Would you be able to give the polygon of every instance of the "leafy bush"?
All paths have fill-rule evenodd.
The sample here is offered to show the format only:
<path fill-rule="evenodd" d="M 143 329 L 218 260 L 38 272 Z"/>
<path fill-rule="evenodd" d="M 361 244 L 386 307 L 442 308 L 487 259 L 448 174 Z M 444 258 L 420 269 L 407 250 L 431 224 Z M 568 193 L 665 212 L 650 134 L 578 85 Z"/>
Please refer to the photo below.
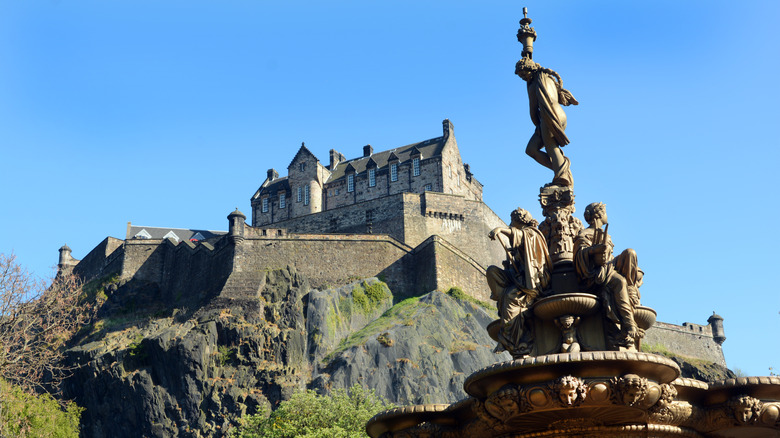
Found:
<path fill-rule="evenodd" d="M 224 366 L 228 363 L 233 362 L 236 358 L 236 348 L 231 348 L 225 345 L 220 345 L 218 348 L 218 361 L 220 366 Z"/>
<path fill-rule="evenodd" d="M 0 381 L 0 400 L 1 408 L 0 419 L 2 423 L 0 431 L 1 436 L 25 438 L 40 437 L 57 437 L 55 438 L 78 437 L 80 416 L 83 409 L 71 402 L 67 403 L 64 410 L 59 403 L 48 394 L 34 395 L 4 381 Z"/>
<path fill-rule="evenodd" d="M 352 293 L 352 299 L 357 307 L 365 314 L 372 312 L 385 300 L 391 296 L 387 291 L 387 285 L 383 282 L 377 282 L 369 285 L 365 280 L 362 284 L 354 287 Z"/>
<path fill-rule="evenodd" d="M 277 409 L 268 416 L 261 414 L 245 416 L 241 421 L 241 426 L 230 435 L 239 438 L 362 438 L 366 437 L 365 424 L 376 413 L 394 407 L 375 395 L 374 390 L 367 390 L 356 384 L 348 392 L 342 389 L 334 391 L 333 396 L 321 396 L 312 391 L 296 393 L 287 401 L 282 402 Z"/>

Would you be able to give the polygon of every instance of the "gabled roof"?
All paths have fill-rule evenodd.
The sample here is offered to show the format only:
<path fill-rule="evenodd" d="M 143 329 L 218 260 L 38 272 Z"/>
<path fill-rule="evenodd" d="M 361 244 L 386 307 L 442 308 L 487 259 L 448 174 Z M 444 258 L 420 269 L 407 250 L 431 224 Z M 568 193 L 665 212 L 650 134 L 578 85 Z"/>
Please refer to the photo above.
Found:
<path fill-rule="evenodd" d="M 159 239 L 174 238 L 174 240 L 186 240 L 188 241 L 198 234 L 202 237 L 199 240 L 206 240 L 224 235 L 227 232 L 221 231 L 215 231 L 175 228 L 145 227 L 131 224 L 127 230 L 126 239 Z"/>
<path fill-rule="evenodd" d="M 342 162 L 337 165 L 326 182 L 327 183 L 333 182 L 344 177 L 348 166 L 352 167 L 357 174 L 365 171 L 369 160 L 373 160 L 379 168 L 386 167 L 391 157 L 397 158 L 401 164 L 411 160 L 411 156 L 415 151 L 419 151 L 424 159 L 437 156 L 440 156 L 445 143 L 445 137 L 436 138 L 373 154 L 367 157 L 362 157 Z"/>
<path fill-rule="evenodd" d="M 300 157 L 302 157 L 308 155 L 314 159 L 315 161 L 319 161 L 317 157 L 310 151 L 306 148 L 304 143 L 302 143 L 300 148 L 288 166 L 288 168 L 291 167 L 294 162 Z"/>

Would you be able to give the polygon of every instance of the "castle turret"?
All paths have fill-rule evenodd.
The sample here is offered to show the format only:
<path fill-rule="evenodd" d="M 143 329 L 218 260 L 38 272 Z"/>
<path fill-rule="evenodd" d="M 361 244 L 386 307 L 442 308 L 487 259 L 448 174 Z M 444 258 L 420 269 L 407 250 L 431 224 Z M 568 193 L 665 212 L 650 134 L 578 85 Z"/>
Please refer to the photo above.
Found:
<path fill-rule="evenodd" d="M 235 211 L 228 215 L 227 217 L 229 221 L 229 228 L 228 235 L 232 243 L 236 244 L 240 244 L 244 239 L 244 233 L 246 216 L 242 213 L 236 208 Z"/>
<path fill-rule="evenodd" d="M 73 267 L 77 264 L 78 260 L 74 259 L 71 254 L 71 248 L 66 244 L 59 248 L 58 273 L 69 274 Z"/>
<path fill-rule="evenodd" d="M 709 317 L 707 321 L 710 325 L 712 330 L 713 340 L 720 345 L 722 345 L 726 338 L 723 323 L 723 318 L 714 312 L 713 311 L 713 315 Z"/>

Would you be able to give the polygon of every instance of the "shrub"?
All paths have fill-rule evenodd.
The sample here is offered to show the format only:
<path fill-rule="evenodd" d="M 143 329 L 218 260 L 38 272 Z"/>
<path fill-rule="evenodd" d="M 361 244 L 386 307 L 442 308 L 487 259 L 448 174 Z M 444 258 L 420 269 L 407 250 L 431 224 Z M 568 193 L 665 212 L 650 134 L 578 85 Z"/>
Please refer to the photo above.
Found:
<path fill-rule="evenodd" d="M 294 394 L 290 400 L 282 402 L 277 409 L 266 418 L 264 414 L 250 415 L 242 418 L 240 427 L 232 432 L 231 436 L 239 438 L 361 438 L 366 437 L 365 424 L 376 413 L 394 407 L 375 395 L 374 390 L 368 390 L 356 384 L 348 391 L 341 389 L 334 391 L 333 396 L 321 396 L 310 390 Z"/>
<path fill-rule="evenodd" d="M 24 391 L 19 387 L 11 385 L 4 381 L 0 381 L 0 399 L 2 404 L 0 436 L 25 438 L 40 437 L 78 437 L 80 416 L 83 409 L 71 402 L 67 403 L 64 408 L 48 394 L 34 395 Z"/>

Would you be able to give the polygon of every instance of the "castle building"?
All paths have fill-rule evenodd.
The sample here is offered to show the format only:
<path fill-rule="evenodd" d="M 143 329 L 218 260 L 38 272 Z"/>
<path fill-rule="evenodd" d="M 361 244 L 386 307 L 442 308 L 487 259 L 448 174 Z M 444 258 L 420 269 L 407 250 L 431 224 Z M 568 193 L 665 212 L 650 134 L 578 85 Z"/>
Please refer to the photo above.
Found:
<path fill-rule="evenodd" d="M 250 226 L 245 215 L 237 210 L 228 215 L 228 231 L 139 226 L 128 223 L 124 240 L 109 236 L 80 260 L 73 258 L 67 245 L 60 248 L 59 269 L 74 273 L 85 280 L 116 274 L 121 282 L 134 282 L 156 290 L 160 298 L 173 303 L 185 295 L 234 297 L 255 295 L 263 287 L 266 270 L 290 266 L 309 279 L 312 288 L 323 288 L 348 282 L 352 278 L 382 277 L 397 296 L 409 296 L 457 286 L 470 295 L 485 302 L 491 300 L 485 277 L 487 266 L 500 265 L 506 256 L 501 245 L 486 238 L 491 229 L 507 226 L 482 200 L 482 186 L 461 158 L 451 121 L 443 120 L 443 136 L 376 153 L 370 145 L 363 148 L 363 156 L 349 160 L 333 149 L 326 167 L 302 144 L 288 167 L 288 175 L 281 178 L 273 168 L 251 199 L 252 215 Z M 690 345 L 697 345 L 696 355 L 725 365 L 720 344 L 725 339 L 721 318 L 713 315 L 708 326 L 665 326 L 649 331 L 646 342 L 670 345 L 672 351 L 693 351 Z"/>
<path fill-rule="evenodd" d="M 265 180 L 251 199 L 252 213 L 252 226 L 259 227 L 277 224 L 304 216 L 380 199 L 403 193 L 416 193 L 433 192 L 457 195 L 466 200 L 482 201 L 482 186 L 471 173 L 468 164 L 463 164 L 454 134 L 453 124 L 447 118 L 443 122 L 443 136 L 380 152 L 374 152 L 371 145 L 364 146 L 362 157 L 346 160 L 343 154 L 331 149 L 328 166 L 323 166 L 315 155 L 302 145 L 287 168 L 288 176 L 280 177 L 275 169 L 269 169 Z M 354 223 L 337 222 L 326 227 L 328 232 L 354 232 Z M 366 229 L 361 231 L 372 233 L 381 231 L 375 227 L 376 218 L 370 206 L 366 210 Z"/>

